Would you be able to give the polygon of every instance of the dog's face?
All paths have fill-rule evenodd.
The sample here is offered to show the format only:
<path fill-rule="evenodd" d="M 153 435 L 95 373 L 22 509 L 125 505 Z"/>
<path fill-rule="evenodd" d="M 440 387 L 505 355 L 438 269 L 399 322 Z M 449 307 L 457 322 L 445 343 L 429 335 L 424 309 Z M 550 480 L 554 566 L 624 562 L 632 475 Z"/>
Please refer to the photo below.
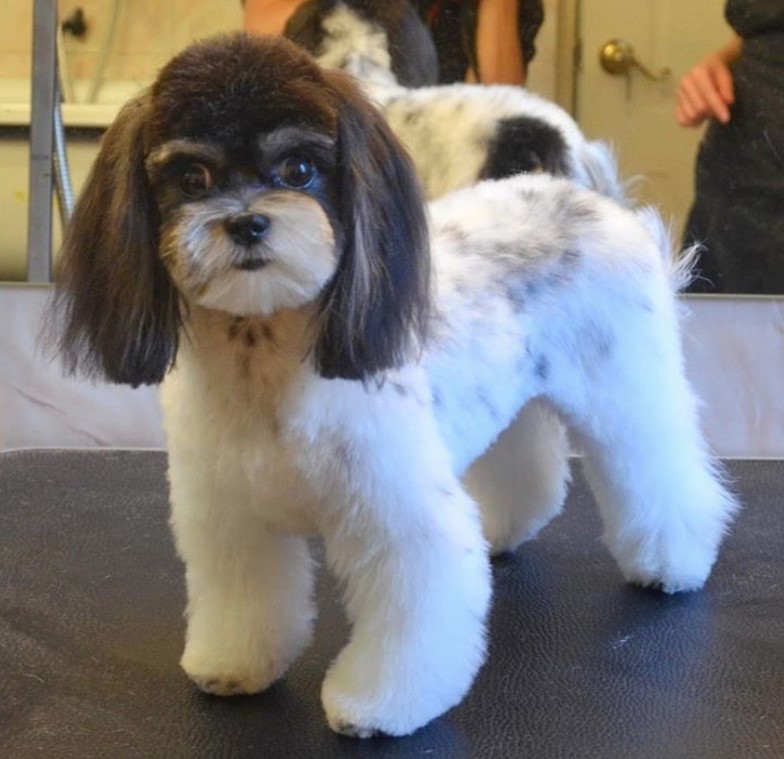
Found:
<path fill-rule="evenodd" d="M 425 219 L 419 187 L 408 160 L 381 118 L 343 74 L 322 71 L 308 55 L 283 39 L 237 35 L 218 38 L 190 47 L 166 65 L 150 91 L 126 107 L 107 134 L 64 243 L 58 280 L 65 327 L 62 345 L 72 364 L 96 368 L 112 380 L 134 384 L 159 381 L 176 357 L 178 329 L 193 305 L 243 316 L 272 314 L 282 309 L 311 307 L 317 334 L 313 355 L 323 376 L 363 379 L 404 359 L 409 344 L 425 327 L 429 267 Z"/>
<path fill-rule="evenodd" d="M 284 308 L 296 308 L 314 300 L 335 274 L 343 238 L 338 210 L 339 188 L 335 173 L 335 137 L 308 126 L 284 125 L 250 134 L 244 144 L 224 145 L 205 138 L 201 141 L 174 139 L 159 145 L 146 160 L 146 169 L 161 213 L 160 256 L 179 291 L 195 304 L 239 315 L 268 315 Z"/>
<path fill-rule="evenodd" d="M 222 44 L 208 54 L 197 47 L 185 52 L 164 69 L 153 87 L 146 127 L 147 153 L 144 167 L 160 214 L 160 255 L 179 292 L 194 303 L 240 315 L 268 315 L 282 308 L 296 308 L 314 300 L 335 274 L 343 239 L 340 215 L 340 183 L 337 169 L 339 97 L 304 60 L 284 46 L 251 44 L 243 39 L 241 44 Z"/>

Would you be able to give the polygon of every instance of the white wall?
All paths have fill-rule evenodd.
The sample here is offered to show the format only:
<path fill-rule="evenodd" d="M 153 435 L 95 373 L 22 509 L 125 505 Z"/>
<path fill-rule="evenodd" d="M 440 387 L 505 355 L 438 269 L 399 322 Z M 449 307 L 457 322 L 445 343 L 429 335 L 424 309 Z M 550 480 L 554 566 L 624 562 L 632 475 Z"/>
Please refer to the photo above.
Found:
<path fill-rule="evenodd" d="M 0 285 L 0 422 L 0 449 L 27 447 L 160 447 L 164 442 L 154 388 L 133 389 L 63 378 L 59 365 L 45 359 L 37 345 L 48 289 L 36 287 Z M 688 373 L 705 404 L 703 416 L 705 431 L 714 450 L 721 456 L 784 458 L 784 398 L 782 372 L 784 365 L 784 298 L 685 297 L 684 348 Z M 490 455 L 503 459 L 514 469 L 517 430 L 512 430 Z"/>

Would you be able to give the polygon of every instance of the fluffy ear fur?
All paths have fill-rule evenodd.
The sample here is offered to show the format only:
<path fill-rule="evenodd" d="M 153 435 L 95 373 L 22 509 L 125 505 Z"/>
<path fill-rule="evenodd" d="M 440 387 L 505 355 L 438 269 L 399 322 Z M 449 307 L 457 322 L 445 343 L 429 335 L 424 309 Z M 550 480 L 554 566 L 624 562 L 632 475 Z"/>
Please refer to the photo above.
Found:
<path fill-rule="evenodd" d="M 58 333 L 61 352 L 70 371 L 80 370 L 103 376 L 111 381 L 135 386 L 160 382 L 173 363 L 176 353 L 180 318 L 177 294 L 158 254 L 158 213 L 144 168 L 143 125 L 149 107 L 147 97 L 143 96 L 126 105 L 105 135 L 97 158 L 78 203 L 61 249 L 56 279 L 56 295 L 50 325 Z"/>
<path fill-rule="evenodd" d="M 341 101 L 338 117 L 338 156 L 341 187 L 340 205 L 345 239 L 337 272 L 322 296 L 319 311 L 319 332 L 315 348 L 316 367 L 323 377 L 367 380 L 376 373 L 403 363 L 425 339 L 429 315 L 430 285 L 429 241 L 423 196 L 413 165 L 377 110 L 363 98 L 344 74 L 328 71 L 325 75 Z"/>

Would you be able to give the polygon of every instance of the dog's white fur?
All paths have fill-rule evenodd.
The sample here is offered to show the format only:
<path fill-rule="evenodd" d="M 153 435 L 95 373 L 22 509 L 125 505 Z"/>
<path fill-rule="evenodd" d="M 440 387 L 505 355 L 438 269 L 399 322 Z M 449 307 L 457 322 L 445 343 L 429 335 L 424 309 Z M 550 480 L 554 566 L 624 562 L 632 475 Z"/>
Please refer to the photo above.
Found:
<path fill-rule="evenodd" d="M 432 204 L 434 260 L 438 286 L 437 335 L 420 359 L 388 375 L 382 384 L 320 379 L 308 359 L 308 306 L 277 313 L 264 323 L 275 337 L 250 352 L 224 338 L 228 315 L 195 307 L 177 365 L 162 390 L 170 455 L 173 527 L 187 570 L 189 596 L 187 645 L 181 664 L 203 689 L 221 694 L 258 691 L 279 678 L 308 641 L 313 621 L 312 568 L 304 535 L 324 535 L 329 565 L 344 584 L 353 637 L 326 676 L 322 698 L 332 728 L 352 734 L 407 734 L 462 700 L 482 662 L 490 579 L 478 508 L 462 487 L 459 478 L 527 403 L 544 404 L 565 420 L 584 446 L 586 469 L 601 509 L 607 545 L 628 580 L 672 592 L 699 588 L 707 577 L 735 503 L 720 483 L 698 428 L 696 402 L 684 376 L 668 259 L 636 216 L 565 181 L 530 176 L 482 184 Z M 485 533 L 495 550 L 510 550 L 539 529 L 561 504 L 567 471 L 565 442 L 557 426 L 541 425 L 545 438 L 529 440 L 536 459 L 517 502 L 483 516 Z"/>

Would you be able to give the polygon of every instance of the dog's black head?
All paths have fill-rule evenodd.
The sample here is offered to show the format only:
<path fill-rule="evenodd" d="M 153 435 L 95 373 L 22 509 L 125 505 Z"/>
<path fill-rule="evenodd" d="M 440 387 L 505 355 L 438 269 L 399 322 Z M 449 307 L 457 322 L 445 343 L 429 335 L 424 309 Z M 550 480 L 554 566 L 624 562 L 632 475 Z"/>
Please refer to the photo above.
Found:
<path fill-rule="evenodd" d="M 438 80 L 438 59 L 435 46 L 427 28 L 414 9 L 406 0 L 310 0 L 301 5 L 289 20 L 283 34 L 310 52 L 327 66 L 343 69 L 362 77 L 366 66 L 390 69 L 398 84 L 408 87 L 418 87 L 436 84 Z"/>
<path fill-rule="evenodd" d="M 191 305 L 242 315 L 268 315 L 283 309 L 309 308 L 314 313 L 316 367 L 322 376 L 365 379 L 405 360 L 426 329 L 429 291 L 429 261 L 426 223 L 420 189 L 410 162 L 381 117 L 343 73 L 323 71 L 308 55 L 286 40 L 237 34 L 208 40 L 188 48 L 166 65 L 149 91 L 125 107 L 106 134 L 65 238 L 58 266 L 56 312 L 68 367 L 97 371 L 112 381 L 135 385 L 159 382 L 175 361 L 180 331 Z"/>

